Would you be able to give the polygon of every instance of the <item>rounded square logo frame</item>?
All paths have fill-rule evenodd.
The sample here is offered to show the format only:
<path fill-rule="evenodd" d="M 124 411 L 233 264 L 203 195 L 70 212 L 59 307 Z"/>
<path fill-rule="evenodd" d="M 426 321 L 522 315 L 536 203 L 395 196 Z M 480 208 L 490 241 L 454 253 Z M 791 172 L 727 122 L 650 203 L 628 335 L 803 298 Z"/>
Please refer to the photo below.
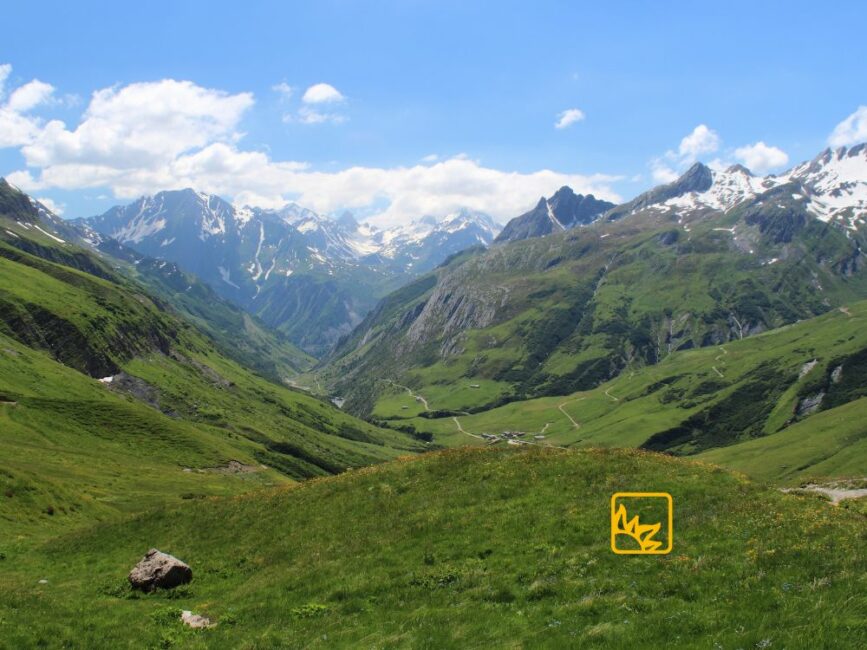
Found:
<path fill-rule="evenodd" d="M 610 541 L 611 549 L 615 554 L 624 555 L 664 555 L 670 553 L 673 547 L 674 532 L 673 527 L 673 499 L 670 493 L 664 492 L 617 492 L 611 496 L 611 536 Z M 628 513 L 622 503 L 618 504 L 618 500 L 635 498 L 662 499 L 666 501 L 667 518 L 662 522 L 641 523 L 636 515 L 632 520 L 628 520 Z M 617 534 L 627 534 L 634 537 L 642 548 L 634 549 L 621 549 L 617 547 Z M 651 538 L 661 529 L 663 523 L 667 524 L 667 543 L 666 547 L 656 546 L 660 543 Z"/>

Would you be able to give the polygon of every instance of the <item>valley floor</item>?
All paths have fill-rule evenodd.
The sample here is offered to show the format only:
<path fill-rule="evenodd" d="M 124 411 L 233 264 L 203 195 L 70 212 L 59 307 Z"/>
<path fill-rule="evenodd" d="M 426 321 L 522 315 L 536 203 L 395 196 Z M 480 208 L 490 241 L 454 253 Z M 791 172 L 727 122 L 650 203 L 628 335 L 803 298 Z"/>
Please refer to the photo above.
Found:
<path fill-rule="evenodd" d="M 592 390 L 566 395 L 522 400 L 480 411 L 487 396 L 483 380 L 461 378 L 424 384 L 424 372 L 410 373 L 415 387 L 401 385 L 389 378 L 372 414 L 396 427 L 409 427 L 431 435 L 434 443 L 443 446 L 526 444 L 557 447 L 641 447 L 656 435 L 703 416 L 708 422 L 697 429 L 720 429 L 720 438 L 707 443 L 699 439 L 671 450 L 745 472 L 752 477 L 790 486 L 867 476 L 867 389 L 858 386 L 867 331 L 861 324 L 867 319 L 867 303 L 860 302 L 820 317 L 727 344 L 674 353 L 657 365 L 635 368 Z M 794 416 L 805 394 L 820 392 L 823 373 L 829 373 L 839 363 L 852 386 L 836 404 L 802 416 Z M 770 372 L 776 373 L 765 385 L 755 378 Z"/>

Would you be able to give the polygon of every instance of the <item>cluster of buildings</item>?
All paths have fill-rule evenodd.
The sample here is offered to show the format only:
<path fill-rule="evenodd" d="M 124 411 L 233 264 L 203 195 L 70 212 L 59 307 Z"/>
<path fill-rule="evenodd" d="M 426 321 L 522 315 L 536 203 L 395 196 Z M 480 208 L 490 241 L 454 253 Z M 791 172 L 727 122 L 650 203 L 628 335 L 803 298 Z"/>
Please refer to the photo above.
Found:
<path fill-rule="evenodd" d="M 526 437 L 530 435 L 526 432 L 520 431 L 506 431 L 499 434 L 482 433 L 479 435 L 490 443 L 488 444 L 495 444 L 505 440 L 509 444 L 519 444 L 527 442 Z M 541 440 L 546 439 L 544 435 L 539 434 L 531 436 L 536 440 Z"/>

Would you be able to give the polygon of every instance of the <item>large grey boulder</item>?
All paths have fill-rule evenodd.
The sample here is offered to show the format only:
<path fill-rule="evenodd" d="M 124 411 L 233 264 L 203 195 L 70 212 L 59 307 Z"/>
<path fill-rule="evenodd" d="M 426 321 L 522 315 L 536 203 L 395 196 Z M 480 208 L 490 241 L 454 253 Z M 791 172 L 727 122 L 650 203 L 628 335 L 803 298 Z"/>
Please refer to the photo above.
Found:
<path fill-rule="evenodd" d="M 170 589 L 183 584 L 189 583 L 192 579 L 192 571 L 190 567 L 179 559 L 155 549 L 151 549 L 129 574 L 128 579 L 132 587 L 144 591 L 152 591 L 158 588 Z"/>

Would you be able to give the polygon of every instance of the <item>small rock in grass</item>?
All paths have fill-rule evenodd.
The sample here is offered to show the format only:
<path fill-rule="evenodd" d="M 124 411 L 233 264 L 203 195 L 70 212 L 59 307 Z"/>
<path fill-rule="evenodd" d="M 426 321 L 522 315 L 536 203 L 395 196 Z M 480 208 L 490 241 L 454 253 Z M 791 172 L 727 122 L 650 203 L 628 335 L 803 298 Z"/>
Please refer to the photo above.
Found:
<path fill-rule="evenodd" d="M 49 581 L 46 579 L 40 579 L 38 582 L 38 584 L 48 584 Z"/>
<path fill-rule="evenodd" d="M 190 610 L 182 610 L 181 619 L 184 624 L 192 628 L 197 629 L 209 628 L 214 625 L 208 618 L 197 614 L 193 614 Z"/>
<path fill-rule="evenodd" d="M 190 567 L 179 559 L 155 549 L 151 549 L 129 574 L 128 579 L 133 588 L 148 592 L 158 588 L 170 589 L 183 584 L 189 583 L 192 579 L 192 572 Z"/>

